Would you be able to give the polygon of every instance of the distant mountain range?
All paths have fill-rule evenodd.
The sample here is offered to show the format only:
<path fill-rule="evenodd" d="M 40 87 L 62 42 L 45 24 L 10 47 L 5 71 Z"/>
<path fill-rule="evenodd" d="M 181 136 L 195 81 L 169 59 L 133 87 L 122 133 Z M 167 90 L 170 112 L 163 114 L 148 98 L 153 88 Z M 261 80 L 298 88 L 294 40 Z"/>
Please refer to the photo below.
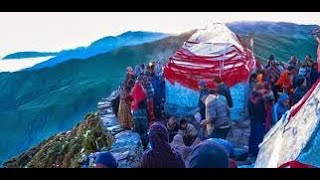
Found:
<path fill-rule="evenodd" d="M 240 22 L 228 23 L 227 26 L 233 31 L 242 37 L 248 38 L 249 34 L 254 33 L 254 50 L 257 58 L 266 61 L 270 54 L 273 54 L 277 60 L 281 61 L 285 61 L 289 60 L 291 54 L 295 54 L 300 60 L 304 60 L 305 54 L 310 53 L 313 57 L 314 60 L 316 56 L 316 41 L 313 36 L 310 35 L 310 31 L 316 27 L 320 27 L 316 25 L 301 25 L 292 23 L 282 22 L 267 22 L 263 21 L 253 22 L 245 22 Z"/>
<path fill-rule="evenodd" d="M 60 52 L 53 58 L 29 68 L 28 70 L 36 70 L 41 69 L 47 67 L 51 67 L 63 62 L 73 59 L 83 60 L 88 58 L 99 54 L 108 52 L 124 46 L 136 45 L 145 43 L 150 42 L 164 38 L 169 35 L 162 33 L 146 32 L 140 31 L 134 32 L 130 31 L 117 36 L 110 36 L 97 40 L 87 47 L 81 47 L 69 50 L 65 50 Z"/>
<path fill-rule="evenodd" d="M 19 59 L 30 58 L 44 57 L 49 56 L 55 56 L 59 54 L 56 52 L 33 52 L 29 51 L 31 52 L 25 51 L 27 52 L 19 52 L 11 54 L 8 55 L 3 58 L 3 60 Z"/>
<path fill-rule="evenodd" d="M 136 38 L 130 36 L 131 32 L 126 35 L 124 34 L 125 39 L 134 39 L 131 43 L 122 41 L 117 38 L 107 38 L 96 42 L 91 45 L 94 50 L 86 50 L 92 48 L 82 48 L 86 55 L 92 55 L 91 51 L 96 52 L 109 49 L 107 53 L 103 53 L 97 54 L 88 58 L 81 57 L 66 61 L 59 60 L 56 55 L 57 61 L 52 60 L 50 64 L 35 66 L 36 71 L 21 71 L 13 73 L 0 73 L 0 163 L 12 156 L 16 155 L 37 144 L 46 138 L 58 132 L 70 129 L 77 123 L 82 120 L 82 117 L 89 112 L 96 110 L 96 105 L 100 98 L 106 96 L 118 87 L 124 76 L 126 66 L 134 66 L 139 64 L 148 62 L 150 59 L 166 61 L 195 31 L 191 31 L 177 36 L 171 36 L 151 42 L 135 45 L 139 41 L 134 41 Z M 256 22 L 256 27 L 250 22 L 243 22 L 241 23 L 232 23 L 226 24 L 230 29 L 239 34 L 243 42 L 247 42 L 249 33 L 255 32 L 255 38 L 254 50 L 258 58 L 262 60 L 267 59 L 270 54 L 274 54 L 276 59 L 285 61 L 289 58 L 291 53 L 295 53 L 301 60 L 308 53 L 315 57 L 316 53 L 316 41 L 307 33 L 315 26 L 310 26 L 282 23 Z M 78 49 L 69 52 L 77 52 L 76 55 L 68 57 L 80 56 L 82 50 Z M 160 33 L 158 38 L 166 35 Z M 119 45 L 110 45 L 113 42 Z M 103 45 L 105 41 L 110 42 Z M 123 44 L 130 44 L 128 47 Z M 119 47 L 121 43 L 124 47 Z M 50 66 L 50 68 L 40 68 Z"/>
<path fill-rule="evenodd" d="M 60 63 L 73 59 L 85 59 L 99 54 L 108 52 L 124 46 L 136 45 L 154 41 L 164 38 L 168 36 L 168 34 L 154 32 L 136 31 L 129 31 L 117 36 L 111 36 L 105 37 L 94 42 L 87 47 L 79 47 L 74 49 L 64 50 L 60 52 L 19 52 L 8 55 L 3 58 L 5 60 L 16 59 L 31 58 L 51 56 L 55 56 L 54 57 L 27 69 L 28 70 L 36 70 L 47 67 L 51 67 Z"/>

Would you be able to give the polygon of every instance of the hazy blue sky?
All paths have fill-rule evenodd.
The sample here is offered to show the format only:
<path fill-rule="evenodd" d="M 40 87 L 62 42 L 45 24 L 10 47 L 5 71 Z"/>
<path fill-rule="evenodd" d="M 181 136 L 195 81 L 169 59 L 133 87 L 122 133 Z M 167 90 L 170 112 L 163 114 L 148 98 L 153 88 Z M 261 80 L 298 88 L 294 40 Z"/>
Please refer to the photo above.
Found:
<path fill-rule="evenodd" d="M 8 13 L 0 12 L 0 57 L 13 52 L 30 50 L 43 51 L 58 51 L 62 49 L 71 48 L 88 45 L 93 41 L 108 35 L 117 35 L 129 30 L 139 30 L 154 31 L 170 33 L 181 33 L 196 28 L 200 28 L 210 22 L 250 21 L 254 20 L 275 21 L 281 21 L 292 22 L 302 24 L 320 24 L 320 12 L 310 13 L 277 13 L 273 12 L 267 13 L 245 13 L 241 12 L 223 13 L 199 13 L 187 12 L 183 13 L 177 12 L 164 13 L 159 12 L 141 13 L 134 12 L 110 13 L 96 13 L 84 12 L 75 13 L 71 12 L 67 13 L 56 12 L 18 13 Z"/>

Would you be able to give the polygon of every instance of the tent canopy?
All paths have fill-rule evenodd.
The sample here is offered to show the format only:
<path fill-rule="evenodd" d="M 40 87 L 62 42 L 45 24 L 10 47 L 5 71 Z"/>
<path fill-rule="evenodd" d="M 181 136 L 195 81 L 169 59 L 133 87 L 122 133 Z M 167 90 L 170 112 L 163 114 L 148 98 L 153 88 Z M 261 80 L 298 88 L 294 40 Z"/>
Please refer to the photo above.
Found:
<path fill-rule="evenodd" d="M 232 86 L 240 82 L 248 80 L 250 73 L 255 67 L 255 60 L 251 51 L 243 46 L 237 36 L 223 24 L 213 24 L 205 28 L 198 30 L 189 40 L 185 42 L 181 49 L 176 52 L 170 59 L 164 70 L 165 78 L 171 83 L 177 82 L 193 90 L 198 90 L 198 82 L 201 80 L 205 80 L 210 89 L 213 85 L 212 79 L 216 76 L 221 77 L 224 82 L 229 86 Z"/>

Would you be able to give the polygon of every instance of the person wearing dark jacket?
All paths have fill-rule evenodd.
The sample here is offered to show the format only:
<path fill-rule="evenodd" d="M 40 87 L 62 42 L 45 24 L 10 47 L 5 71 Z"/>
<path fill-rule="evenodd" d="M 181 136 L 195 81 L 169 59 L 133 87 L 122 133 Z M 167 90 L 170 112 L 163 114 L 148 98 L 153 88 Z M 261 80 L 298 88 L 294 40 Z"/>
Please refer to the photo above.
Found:
<path fill-rule="evenodd" d="M 198 84 L 199 86 L 200 92 L 199 103 L 198 101 L 198 106 L 200 110 L 201 119 L 205 119 L 205 107 L 206 109 L 204 102 L 202 100 L 203 97 L 209 94 L 209 91 L 206 85 L 206 82 L 202 80 L 201 81 L 200 80 Z"/>
<path fill-rule="evenodd" d="M 226 139 L 227 136 L 231 128 L 232 123 L 230 115 L 230 109 L 227 104 L 227 101 L 225 97 L 221 95 L 218 95 L 216 90 L 211 90 L 209 95 L 208 95 L 202 99 L 204 100 L 206 107 L 206 119 L 201 121 L 200 126 L 205 127 L 206 131 L 206 136 L 209 138 L 219 138 Z"/>
<path fill-rule="evenodd" d="M 217 91 L 219 95 L 223 95 L 226 98 L 227 102 L 229 108 L 232 108 L 233 107 L 233 103 L 232 98 L 229 87 L 223 82 L 222 81 L 220 77 L 215 77 L 214 79 L 214 83 L 217 88 L 218 88 Z"/>
<path fill-rule="evenodd" d="M 185 163 L 180 152 L 176 149 L 172 148 L 168 141 L 169 141 L 168 134 L 166 127 L 158 122 L 156 122 L 150 126 L 149 137 L 151 147 L 152 148 L 144 152 L 141 163 L 141 168 L 185 168 Z"/>
<path fill-rule="evenodd" d="M 163 103 L 165 96 L 165 85 L 164 81 L 162 77 L 153 72 L 152 71 L 149 75 L 150 81 L 154 90 L 153 104 L 154 108 L 155 115 L 156 117 L 160 117 L 163 110 Z"/>
<path fill-rule="evenodd" d="M 298 75 L 296 81 L 297 86 L 294 91 L 293 96 L 293 104 L 295 104 L 302 99 L 302 98 L 307 92 L 307 85 L 305 77 L 301 76 L 303 75 Z"/>
<path fill-rule="evenodd" d="M 311 86 L 316 82 L 319 77 L 318 67 L 318 63 L 313 63 L 313 64 L 310 74 L 310 82 Z"/>
<path fill-rule="evenodd" d="M 249 140 L 249 154 L 250 154 L 255 157 L 258 155 L 259 147 L 258 148 L 259 145 L 263 140 L 265 129 L 264 125 L 266 116 L 266 112 L 264 100 L 262 96 L 258 91 L 259 90 L 256 90 L 252 91 L 249 97 L 248 109 L 250 118 L 250 126 L 251 128 Z"/>

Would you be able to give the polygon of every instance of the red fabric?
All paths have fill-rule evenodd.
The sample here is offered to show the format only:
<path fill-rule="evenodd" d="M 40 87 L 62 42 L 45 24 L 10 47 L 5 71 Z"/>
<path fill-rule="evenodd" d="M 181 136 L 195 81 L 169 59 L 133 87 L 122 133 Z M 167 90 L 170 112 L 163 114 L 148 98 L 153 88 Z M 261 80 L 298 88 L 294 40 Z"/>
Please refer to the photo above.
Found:
<path fill-rule="evenodd" d="M 246 49 L 243 53 L 237 48 L 233 45 L 233 50 L 226 53 L 227 58 L 226 60 L 224 55 L 208 57 L 209 56 L 198 56 L 192 53 L 186 49 L 181 49 L 176 52 L 174 56 L 170 58 L 168 64 L 165 66 L 164 71 L 165 78 L 170 82 L 173 83 L 177 82 L 190 89 L 199 90 L 198 83 L 201 80 L 205 80 L 209 89 L 214 87 L 213 81 L 213 77 L 221 75 L 221 79 L 230 87 L 240 82 L 247 81 L 251 73 L 255 67 L 255 61 L 252 54 L 250 50 Z M 219 68 L 223 66 L 223 69 Z"/>
<path fill-rule="evenodd" d="M 289 122 L 293 116 L 295 116 L 296 113 L 299 112 L 299 111 L 301 108 L 305 103 L 310 96 L 314 90 L 318 85 L 320 81 L 320 80 L 319 78 L 315 84 L 314 82 L 314 84 L 309 90 L 303 97 L 302 100 L 300 100 L 295 108 L 292 109 L 289 115 L 288 120 Z"/>
<path fill-rule="evenodd" d="M 131 105 L 132 110 L 137 110 L 140 103 L 141 102 L 147 98 L 147 95 L 141 84 L 142 83 L 136 82 L 130 94 L 133 100 L 132 104 Z"/>
<path fill-rule="evenodd" d="M 296 161 L 290 161 L 279 166 L 278 168 L 317 168 L 314 166 L 310 165 L 301 163 L 301 162 L 294 160 Z"/>
<path fill-rule="evenodd" d="M 285 89 L 288 91 L 286 92 L 291 92 L 293 87 L 293 86 L 290 79 L 289 71 L 287 70 L 285 70 L 280 76 L 280 77 L 276 83 L 276 85 L 280 86 Z"/>

